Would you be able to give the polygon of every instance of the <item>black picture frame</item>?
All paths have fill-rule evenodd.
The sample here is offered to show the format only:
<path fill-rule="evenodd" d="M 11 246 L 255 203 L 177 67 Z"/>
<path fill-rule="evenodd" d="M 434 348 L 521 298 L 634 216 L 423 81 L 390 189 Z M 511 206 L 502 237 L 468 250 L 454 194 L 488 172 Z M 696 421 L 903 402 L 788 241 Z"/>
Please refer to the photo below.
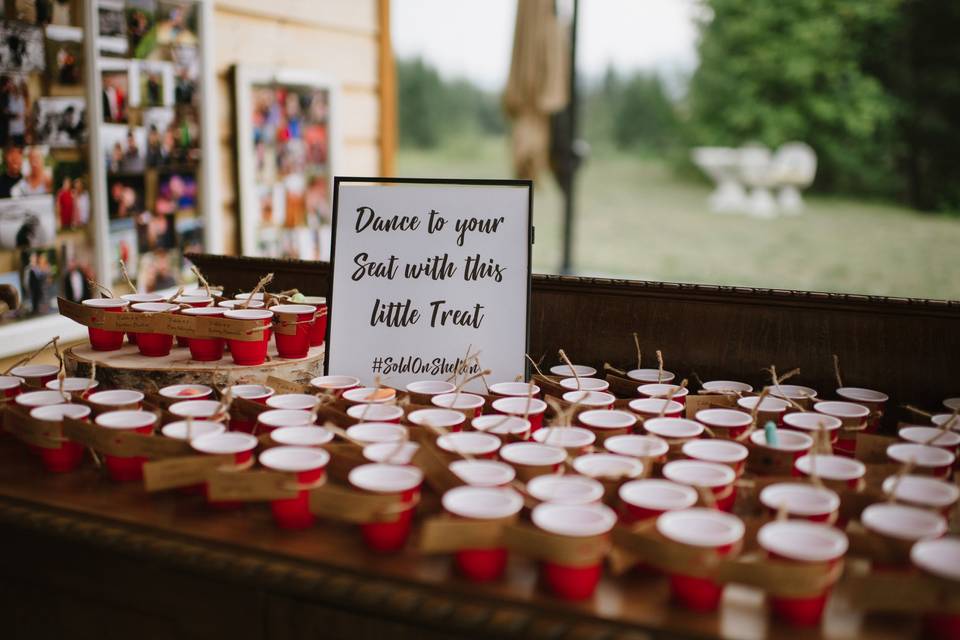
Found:
<path fill-rule="evenodd" d="M 387 185 L 392 184 L 446 185 L 526 187 L 528 193 L 527 212 L 527 262 L 524 341 L 524 355 L 529 354 L 530 338 L 530 313 L 532 270 L 532 252 L 535 239 L 535 228 L 533 222 L 533 181 L 520 179 L 476 179 L 430 178 L 369 177 L 347 176 L 335 176 L 333 192 L 330 260 L 328 289 L 326 293 L 327 317 L 325 340 L 324 375 L 330 375 L 329 366 L 330 361 L 332 321 L 334 310 L 333 296 L 336 252 L 337 226 L 339 214 L 339 188 L 342 183 L 363 183 Z M 530 364 L 528 358 L 524 357 L 524 380 L 530 379 Z"/>

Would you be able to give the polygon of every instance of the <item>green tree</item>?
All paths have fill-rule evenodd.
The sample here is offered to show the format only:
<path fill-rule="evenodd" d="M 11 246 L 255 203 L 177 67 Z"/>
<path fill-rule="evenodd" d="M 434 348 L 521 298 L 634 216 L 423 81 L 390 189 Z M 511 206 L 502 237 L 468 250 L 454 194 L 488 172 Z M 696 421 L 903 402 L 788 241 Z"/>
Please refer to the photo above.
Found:
<path fill-rule="evenodd" d="M 791 140 L 805 141 L 817 151 L 819 163 L 817 186 L 824 189 L 892 195 L 902 190 L 895 173 L 896 103 L 879 79 L 864 69 L 863 62 L 874 44 L 873 37 L 895 23 L 900 0 L 793 0 L 773 3 L 768 0 L 705 0 L 708 16 L 700 23 L 699 63 L 690 85 L 690 138 L 694 144 L 737 146 L 753 140 L 774 147 Z"/>

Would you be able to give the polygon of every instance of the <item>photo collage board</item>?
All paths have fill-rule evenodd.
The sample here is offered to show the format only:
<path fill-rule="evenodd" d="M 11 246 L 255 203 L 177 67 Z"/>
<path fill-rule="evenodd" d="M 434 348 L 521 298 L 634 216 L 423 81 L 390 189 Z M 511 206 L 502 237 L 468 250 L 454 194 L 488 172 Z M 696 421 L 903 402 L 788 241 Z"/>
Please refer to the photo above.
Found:
<path fill-rule="evenodd" d="M 331 236 L 331 191 L 336 130 L 333 125 L 337 88 L 330 80 L 311 71 L 297 70 L 270 70 L 239 67 L 235 73 L 241 186 L 241 218 L 244 255 L 311 260 L 329 260 Z"/>
<path fill-rule="evenodd" d="M 0 251 L 0 325 L 55 313 L 58 294 L 77 302 L 90 295 L 89 280 L 96 278 L 91 222 L 92 216 L 88 160 L 88 111 L 85 97 L 84 8 L 82 0 L 2 0 L 2 21 L 0 25 Z"/>
<path fill-rule="evenodd" d="M 167 0 L 98 0 L 97 72 L 100 78 L 102 118 L 99 130 L 101 160 L 105 170 L 111 272 L 108 277 L 112 286 L 122 282 L 119 264 L 122 259 L 139 290 L 146 292 L 168 289 L 191 279 L 185 253 L 203 250 L 203 221 L 200 192 L 200 115 L 201 47 L 199 26 L 199 6 L 194 2 Z"/>

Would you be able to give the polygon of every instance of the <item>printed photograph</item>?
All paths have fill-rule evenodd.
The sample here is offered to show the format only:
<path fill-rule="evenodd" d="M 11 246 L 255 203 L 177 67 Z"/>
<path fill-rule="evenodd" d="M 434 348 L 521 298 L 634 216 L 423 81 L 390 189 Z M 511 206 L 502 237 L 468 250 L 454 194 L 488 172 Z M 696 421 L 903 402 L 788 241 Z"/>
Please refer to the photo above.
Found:
<path fill-rule="evenodd" d="M 108 123 L 126 123 L 128 119 L 128 107 L 137 101 L 131 102 L 130 65 L 125 61 L 102 60 L 101 65 L 101 93 L 103 120 Z"/>
<path fill-rule="evenodd" d="M 38 144 L 47 145 L 54 148 L 75 147 L 85 141 L 87 116 L 85 99 L 81 97 L 55 97 L 51 98 L 41 98 L 37 101 L 36 116 L 34 127 L 34 139 Z"/>
<path fill-rule="evenodd" d="M 126 55 L 128 51 L 128 42 L 126 32 L 126 19 L 123 0 L 100 0 L 98 7 L 98 22 L 99 30 L 98 49 L 104 53 L 115 55 Z"/>
<path fill-rule="evenodd" d="M 141 254 L 138 270 L 138 285 L 141 291 L 150 292 L 173 288 L 182 280 L 181 257 L 178 251 L 164 248 Z"/>
<path fill-rule="evenodd" d="M 165 46 L 184 46 L 195 47 L 199 44 L 198 37 L 196 4 L 188 2 L 165 2 L 161 1 L 158 5 L 156 31 L 156 43 Z"/>
<path fill-rule="evenodd" d="M 137 74 L 139 85 L 139 105 L 146 108 L 172 106 L 174 102 L 174 67 L 170 62 L 148 61 L 140 61 L 137 65 Z"/>
<path fill-rule="evenodd" d="M 14 320 L 20 315 L 23 301 L 23 295 L 21 281 L 21 276 L 19 271 L 9 271 L 0 274 L 0 286 L 4 289 L 10 288 L 14 295 L 6 299 L 0 300 L 0 322 L 6 322 Z M 13 306 L 14 300 L 19 301 L 19 305 Z"/>
<path fill-rule="evenodd" d="M 174 100 L 176 105 L 189 105 L 197 107 L 199 70 L 198 48 L 191 46 L 175 46 L 170 49 L 174 64 Z"/>
<path fill-rule="evenodd" d="M 107 190 L 108 212 L 110 220 L 127 219 L 134 219 L 145 210 L 146 203 L 145 180 L 141 174 L 133 176 L 117 176 L 108 178 Z"/>
<path fill-rule="evenodd" d="M 33 95 L 26 77 L 12 74 L 2 74 L 0 78 L 0 143 L 4 148 L 9 144 L 24 146 L 27 142 L 28 134 L 29 115 L 33 107 Z"/>
<path fill-rule="evenodd" d="M 43 72 L 45 68 L 45 42 L 42 28 L 17 22 L 0 23 L 0 72 L 19 73 L 23 74 Z"/>
<path fill-rule="evenodd" d="M 19 198 L 37 195 L 50 194 L 52 190 L 52 162 L 49 157 L 47 148 L 42 146 L 19 147 L 13 144 L 4 149 L 2 171 L 0 175 L 0 198 Z"/>
<path fill-rule="evenodd" d="M 142 173 L 146 165 L 147 134 L 143 127 L 136 127 L 123 125 L 105 124 L 101 128 L 100 136 L 104 154 L 105 163 L 108 173 Z"/>
<path fill-rule="evenodd" d="M 22 297 L 21 307 L 23 315 L 32 316 L 48 314 L 56 309 L 55 300 L 58 294 L 59 269 L 58 250 L 54 248 L 43 248 L 20 251 L 20 269 Z"/>
<path fill-rule="evenodd" d="M 176 221 L 173 213 L 161 214 L 147 210 L 143 210 L 136 217 L 136 224 L 139 252 L 143 254 L 158 249 L 172 249 L 177 247 Z"/>
<path fill-rule="evenodd" d="M 154 29 L 156 14 L 156 0 L 126 0 L 126 13 L 127 33 L 132 57 L 143 59 L 149 56 L 157 44 Z"/>
<path fill-rule="evenodd" d="M 143 128 L 146 132 L 146 166 L 151 168 L 165 166 L 171 164 L 176 156 L 176 138 L 172 127 L 175 116 L 174 110 L 170 108 L 145 109 L 142 116 Z"/>
<path fill-rule="evenodd" d="M 86 163 L 82 161 L 59 161 L 54 163 L 53 178 L 53 185 L 56 190 L 54 201 L 58 226 L 60 230 L 82 228 L 90 222 L 90 195 L 87 186 Z"/>
<path fill-rule="evenodd" d="M 110 282 L 119 282 L 122 277 L 119 267 L 119 261 L 123 260 L 129 276 L 133 279 L 137 278 L 139 263 L 139 250 L 136 226 L 134 220 L 118 220 L 110 222 L 110 248 L 111 252 L 110 261 Z"/>
<path fill-rule="evenodd" d="M 0 249 L 25 249 L 49 245 L 55 242 L 56 235 L 53 198 L 49 196 L 33 196 L 0 200 Z"/>
<path fill-rule="evenodd" d="M 177 164 L 190 164 L 198 162 L 200 158 L 199 139 L 200 131 L 198 115 L 194 108 L 181 106 L 176 108 L 174 120 L 167 130 L 168 139 L 173 145 L 173 156 L 172 163 Z"/>
<path fill-rule="evenodd" d="M 63 267 L 63 276 L 61 280 L 61 295 L 68 300 L 78 303 L 93 296 L 92 289 L 88 281 L 94 277 L 94 271 L 92 267 L 94 257 L 92 249 L 86 244 L 68 242 L 63 245 L 61 260 Z"/>
<path fill-rule="evenodd" d="M 197 183 L 195 175 L 187 173 L 161 174 L 159 181 L 156 200 L 155 209 L 158 214 L 174 214 L 178 220 L 184 217 L 195 217 L 197 212 Z"/>
<path fill-rule="evenodd" d="M 83 57 L 83 33 L 81 29 L 73 27 L 49 26 L 46 30 L 46 63 L 48 79 L 52 85 L 62 87 L 76 87 L 78 93 L 82 93 L 83 69 L 82 65 Z"/>

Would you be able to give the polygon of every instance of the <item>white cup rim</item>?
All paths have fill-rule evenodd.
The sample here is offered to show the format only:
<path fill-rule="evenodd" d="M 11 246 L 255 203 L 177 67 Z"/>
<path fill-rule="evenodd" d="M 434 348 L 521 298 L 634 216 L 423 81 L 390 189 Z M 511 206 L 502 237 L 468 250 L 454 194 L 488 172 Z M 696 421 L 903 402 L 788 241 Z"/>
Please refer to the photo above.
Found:
<path fill-rule="evenodd" d="M 815 468 L 818 476 L 825 479 L 837 481 L 847 481 L 858 480 L 864 476 L 866 469 L 864 464 L 860 460 L 835 455 L 813 454 L 807 454 L 798 458 L 794 464 L 795 468 L 805 475 L 812 475 L 811 470 Z"/>
<path fill-rule="evenodd" d="M 512 397 L 525 397 L 529 395 L 536 396 L 540 394 L 541 390 L 539 386 L 535 384 L 531 385 L 524 382 L 500 382 L 489 385 L 490 394 L 494 395 Z"/>
<path fill-rule="evenodd" d="M 572 364 L 572 370 L 571 367 L 565 364 L 551 366 L 550 372 L 552 375 L 566 377 L 570 377 L 574 371 L 581 377 L 587 377 L 594 376 L 597 372 L 596 368 L 585 365 Z"/>
<path fill-rule="evenodd" d="M 854 402 L 842 401 L 821 401 L 814 404 L 813 408 L 816 412 L 834 416 L 842 419 L 845 418 L 853 419 L 860 418 L 867 418 L 870 414 L 870 409 L 862 405 Z"/>
<path fill-rule="evenodd" d="M 405 388 L 409 393 L 417 393 L 423 395 L 439 395 L 455 391 L 456 386 L 448 382 L 440 380 L 421 380 L 408 383 Z M 433 386 L 440 388 L 436 390 L 431 388 Z"/>
<path fill-rule="evenodd" d="M 753 386 L 749 384 L 738 381 L 730 380 L 713 380 L 707 381 L 702 384 L 703 389 L 712 393 L 749 393 L 753 392 Z"/>
<path fill-rule="evenodd" d="M 33 408 L 41 406 L 63 404 L 66 400 L 65 396 L 58 391 L 50 390 L 38 390 L 36 391 L 25 392 L 18 395 L 14 399 L 17 405 L 29 408 Z"/>
<path fill-rule="evenodd" d="M 704 431 L 704 426 L 696 421 L 684 418 L 673 418 L 666 417 L 662 418 L 655 418 L 646 420 L 643 424 L 643 429 L 652 434 L 665 438 L 695 438 L 700 436 Z"/>
<path fill-rule="evenodd" d="M 225 432 L 201 436 L 190 441 L 190 446 L 195 450 L 202 453 L 218 455 L 224 455 L 241 453 L 255 449 L 259 443 L 258 439 L 254 436 L 245 432 L 225 431 Z"/>
<path fill-rule="evenodd" d="M 130 308 L 134 311 L 138 312 L 153 313 L 169 312 L 179 309 L 179 305 L 166 302 L 144 302 L 132 304 Z"/>
<path fill-rule="evenodd" d="M 637 387 L 637 391 L 641 396 L 657 398 L 665 398 L 669 396 L 673 398 L 681 398 L 685 397 L 689 394 L 689 390 L 685 387 L 668 383 L 647 383 Z"/>
<path fill-rule="evenodd" d="M 765 431 L 759 429 L 750 434 L 750 439 L 752 443 L 763 448 L 789 452 L 806 451 L 810 449 L 813 445 L 813 438 L 802 431 L 795 431 L 788 429 L 777 429 L 777 445 L 767 444 Z"/>
<path fill-rule="evenodd" d="M 828 562 L 840 558 L 846 553 L 848 546 L 847 536 L 840 530 L 827 524 L 800 520 L 788 520 L 768 523 L 760 528 L 757 534 L 757 542 L 765 551 L 796 561 L 816 563 Z"/>
<path fill-rule="evenodd" d="M 431 397 L 431 404 L 439 408 L 450 409 L 475 409 L 481 407 L 485 404 L 485 399 L 478 395 L 462 392 L 459 395 L 455 393 L 438 394 Z"/>
<path fill-rule="evenodd" d="M 163 295 L 156 293 L 137 293 L 122 294 L 119 298 L 130 303 L 149 302 L 157 302 L 165 300 Z"/>
<path fill-rule="evenodd" d="M 179 417 L 188 417 L 199 418 L 214 417 L 223 414 L 222 405 L 219 401 L 211 400 L 186 400 L 173 403 L 168 407 L 168 411 L 172 414 Z"/>
<path fill-rule="evenodd" d="M 692 459 L 725 464 L 734 464 L 746 460 L 750 451 L 743 445 L 737 442 L 719 439 L 695 439 L 684 443 L 681 448 L 683 454 Z"/>
<path fill-rule="evenodd" d="M 840 429 L 842 425 L 842 421 L 838 418 L 834 416 L 812 412 L 795 412 L 783 415 L 783 421 L 786 426 L 795 430 L 812 431 L 818 431 L 822 428 L 825 431 L 834 431 Z"/>
<path fill-rule="evenodd" d="M 696 420 L 712 428 L 740 428 L 747 427 L 752 423 L 752 419 L 751 415 L 742 411 L 732 409 L 714 408 L 697 411 L 695 416 Z"/>
<path fill-rule="evenodd" d="M 273 388 L 265 385 L 255 384 L 240 384 L 233 385 L 229 388 L 232 396 L 247 399 L 260 399 L 272 396 L 276 392 Z"/>
<path fill-rule="evenodd" d="M 59 404 L 45 405 L 32 408 L 29 414 L 33 419 L 56 422 L 59 422 L 68 417 L 75 419 L 82 419 L 88 417 L 91 412 L 90 407 L 80 404 L 63 403 Z"/>
<path fill-rule="evenodd" d="M 940 537 L 946 533 L 947 525 L 945 518 L 940 514 L 930 510 L 912 506 L 892 503 L 875 503 L 865 508 L 860 519 L 865 528 L 890 538 L 911 541 Z"/>
<path fill-rule="evenodd" d="M 218 422 L 198 420 L 191 420 L 189 426 L 189 431 L 191 440 L 204 435 L 224 433 L 226 429 L 224 425 Z M 164 425 L 161 429 L 162 435 L 169 438 L 179 440 L 187 440 L 188 430 L 188 421 L 184 420 L 178 420 Z"/>
<path fill-rule="evenodd" d="M 224 317 L 229 319 L 248 320 L 263 320 L 273 318 L 273 312 L 265 309 L 258 309 L 248 308 L 246 309 L 230 309 L 224 312 Z"/>
<path fill-rule="evenodd" d="M 698 460 L 674 460 L 665 464 L 662 469 L 662 475 L 668 480 L 696 487 L 716 488 L 730 486 L 736 479 L 736 474 L 732 468 L 723 464 Z"/>
<path fill-rule="evenodd" d="M 616 429 L 631 428 L 636 424 L 637 420 L 636 416 L 626 411 L 615 409 L 592 409 L 580 413 L 577 417 L 578 420 L 591 428 L 598 429 Z"/>
<path fill-rule="evenodd" d="M 444 434 L 437 438 L 436 444 L 441 449 L 449 453 L 455 454 L 478 455 L 487 455 L 495 452 L 500 448 L 501 442 L 495 435 L 472 431 L 462 431 Z"/>
<path fill-rule="evenodd" d="M 87 399 L 90 403 L 105 406 L 117 406 L 142 402 L 145 396 L 142 392 L 133 390 L 123 389 L 112 389 L 95 392 L 89 395 Z"/>
<path fill-rule="evenodd" d="M 640 398 L 629 401 L 628 405 L 631 410 L 637 413 L 646 414 L 660 414 L 665 402 L 667 407 L 664 413 L 666 418 L 666 414 L 675 414 L 683 411 L 684 406 L 676 401 L 657 398 Z"/>
<path fill-rule="evenodd" d="M 535 525 L 546 532 L 568 537 L 588 537 L 606 534 L 610 531 L 616 523 L 617 517 L 614 511 L 601 503 L 579 504 L 567 504 L 544 502 L 534 507 L 531 513 L 531 519 Z"/>
<path fill-rule="evenodd" d="M 381 442 L 365 445 L 362 452 L 365 459 L 371 462 L 387 463 L 392 464 L 410 464 L 413 458 L 419 449 L 419 444 L 415 442 L 404 441 L 402 442 Z"/>
<path fill-rule="evenodd" d="M 917 444 L 927 444 L 931 446 L 949 448 L 955 448 L 960 446 L 960 433 L 953 431 L 945 431 L 940 428 L 917 425 L 912 425 L 901 428 L 898 433 L 899 437 L 905 441 Z"/>
<path fill-rule="evenodd" d="M 28 364 L 15 367 L 9 371 L 11 375 L 23 378 L 33 378 L 59 374 L 59 366 L 50 364 Z"/>
<path fill-rule="evenodd" d="M 399 465 L 380 463 L 368 463 L 356 467 L 349 472 L 348 479 L 349 483 L 355 487 L 369 492 L 390 494 L 403 492 L 415 489 L 423 482 L 423 473 L 419 468 L 408 465 Z"/>
<path fill-rule="evenodd" d="M 314 417 L 312 413 L 304 410 L 286 409 L 269 409 L 258 414 L 257 419 L 261 424 L 274 428 L 279 428 L 293 426 L 308 426 L 314 424 Z"/>
<path fill-rule="evenodd" d="M 509 463 L 527 466 L 551 466 L 559 464 L 566 460 L 566 451 L 561 448 L 533 442 L 517 442 L 504 445 L 499 450 L 500 456 L 503 460 Z"/>
<path fill-rule="evenodd" d="M 95 423 L 101 427 L 119 430 L 132 430 L 152 426 L 158 422 L 156 415 L 150 412 L 139 410 L 120 410 L 118 411 L 111 411 L 103 413 L 96 417 Z"/>
<path fill-rule="evenodd" d="M 330 459 L 330 454 L 322 448 L 298 446 L 278 446 L 264 450 L 259 456 L 259 463 L 269 469 L 285 472 L 306 472 L 326 467 Z"/>
<path fill-rule="evenodd" d="M 491 460 L 457 460 L 450 463 L 449 468 L 461 481 L 472 486 L 501 486 L 512 482 L 516 476 L 516 470 L 511 466 L 503 462 Z"/>
<path fill-rule="evenodd" d="M 338 375 L 327 375 L 325 376 L 317 376 L 310 380 L 310 386 L 321 389 L 327 390 L 348 388 L 360 385 L 360 379 L 352 376 Z"/>
<path fill-rule="evenodd" d="M 319 398 L 315 395 L 303 393 L 284 393 L 282 394 L 274 394 L 266 399 L 266 405 L 273 409 L 298 409 L 310 411 L 319 403 Z"/>
<path fill-rule="evenodd" d="M 881 404 L 889 401 L 889 396 L 885 393 L 871 389 L 856 387 L 840 387 L 836 389 L 836 394 L 849 401 L 858 402 L 866 402 L 872 404 Z"/>
<path fill-rule="evenodd" d="M 714 509 L 697 507 L 668 511 L 657 517 L 656 527 L 659 532 L 670 540 L 691 546 L 715 548 L 731 545 L 741 540 L 745 532 L 744 522 L 735 515 Z"/>
<path fill-rule="evenodd" d="M 526 413 L 528 415 L 537 415 L 545 412 L 547 408 L 547 404 L 542 400 L 536 398 L 518 397 L 503 397 L 493 401 L 491 405 L 494 411 L 501 412 L 505 414 L 512 415 L 522 416 Z"/>
<path fill-rule="evenodd" d="M 612 394 L 602 391 L 567 391 L 562 396 L 563 400 L 571 404 L 578 404 L 583 406 L 604 407 L 610 406 L 616 401 L 616 397 Z"/>
<path fill-rule="evenodd" d="M 920 541 L 913 545 L 911 549 L 911 559 L 914 565 L 927 572 L 945 579 L 956 581 L 960 581 L 960 539 L 953 537 L 946 537 L 936 539 Z"/>
<path fill-rule="evenodd" d="M 396 397 L 396 391 L 389 387 L 359 387 L 346 390 L 342 393 L 342 397 L 346 400 L 357 403 L 368 404 L 375 404 L 390 403 L 394 401 Z M 381 398 L 376 396 L 383 393 Z"/>
<path fill-rule="evenodd" d="M 199 384 L 176 384 L 166 386 L 160 389 L 159 393 L 162 397 L 181 400 L 200 399 L 212 395 L 213 389 L 207 385 Z M 194 390 L 199 393 L 189 395 L 179 395 L 179 391 Z"/>
<path fill-rule="evenodd" d="M 350 426 L 346 431 L 347 436 L 353 440 L 366 444 L 371 444 L 377 442 L 395 442 L 402 441 L 407 439 L 407 431 L 405 427 L 394 423 L 378 422 L 367 422 Z"/>
<path fill-rule="evenodd" d="M 609 387 L 609 382 L 596 378 L 578 378 L 573 377 L 569 378 L 564 378 L 559 381 L 560 386 L 572 391 L 606 391 Z"/>
<path fill-rule="evenodd" d="M 789 514 L 806 517 L 833 513 L 839 509 L 840 499 L 837 493 L 825 487 L 817 487 L 809 484 L 797 482 L 782 482 L 768 485 L 762 489 L 759 495 L 760 502 L 769 509 L 779 510 L 782 504 Z"/>
<path fill-rule="evenodd" d="M 185 315 L 196 316 L 223 316 L 225 312 L 224 307 L 189 307 L 181 310 L 181 313 Z"/>
<path fill-rule="evenodd" d="M 24 379 L 18 376 L 10 375 L 2 375 L 0 378 L 0 390 L 11 389 L 20 387 L 25 382 Z M 47 383 L 54 382 L 58 382 L 54 380 Z"/>
<path fill-rule="evenodd" d="M 604 487 L 599 481 L 582 475 L 566 474 L 544 474 L 530 479 L 526 485 L 527 493 L 538 501 L 568 504 L 586 504 L 600 501 L 604 493 Z"/>
<path fill-rule="evenodd" d="M 783 384 L 776 386 L 767 386 L 770 395 L 779 398 L 790 398 L 791 400 L 808 399 L 815 399 L 817 396 L 817 390 L 803 385 Z"/>
<path fill-rule="evenodd" d="M 789 402 L 779 397 L 766 396 L 760 402 L 760 396 L 749 396 L 737 399 L 737 405 L 742 408 L 751 411 L 759 404 L 760 408 L 759 411 L 771 413 L 783 413 L 791 406 Z"/>
<path fill-rule="evenodd" d="M 482 487 L 465 485 L 448 490 L 443 495 L 441 500 L 443 508 L 450 513 L 461 517 L 473 519 L 495 519 L 509 517 L 518 513 L 523 508 L 524 502 L 522 496 L 511 488 Z"/>
<path fill-rule="evenodd" d="M 274 442 L 280 445 L 307 447 L 317 447 L 333 441 L 334 435 L 324 427 L 315 425 L 300 425 L 298 426 L 289 426 L 277 428 L 270 432 L 270 439 Z"/>
<path fill-rule="evenodd" d="M 407 420 L 416 426 L 426 427 L 430 426 L 442 428 L 452 428 L 465 423 L 466 418 L 462 412 L 453 409 L 435 408 L 428 408 L 426 409 L 419 409 L 412 412 L 407 416 Z"/>
<path fill-rule="evenodd" d="M 593 444 L 596 439 L 596 435 L 588 429 L 572 426 L 556 426 L 554 427 L 544 427 L 536 431 L 533 435 L 533 439 L 537 442 L 544 444 L 566 448 L 580 448 L 587 447 Z"/>
<path fill-rule="evenodd" d="M 675 378 L 675 373 L 665 370 L 661 372 L 657 369 L 645 368 L 631 369 L 626 373 L 629 379 L 641 382 L 658 382 L 667 383 L 672 382 Z"/>
<path fill-rule="evenodd" d="M 619 487 L 618 494 L 622 501 L 634 507 L 660 511 L 670 511 L 689 508 L 694 506 L 698 499 L 698 492 L 693 487 L 663 479 L 641 479 L 628 481 Z"/>
<path fill-rule="evenodd" d="M 237 308 L 247 303 L 245 300 L 232 299 L 230 300 L 224 300 L 218 303 L 217 306 L 231 310 L 241 310 Z M 263 309 L 265 303 L 261 300 L 251 300 L 245 309 L 249 310 Z"/>
<path fill-rule="evenodd" d="M 129 305 L 130 301 L 119 298 L 90 298 L 82 301 L 82 305 L 94 308 L 121 308 Z"/>
<path fill-rule="evenodd" d="M 640 458 L 658 458 L 667 454 L 669 450 L 669 444 L 660 437 L 652 435 L 622 434 L 610 437 L 604 440 L 604 448 L 612 453 Z"/>
<path fill-rule="evenodd" d="M 404 414 L 403 408 L 397 405 L 384 404 L 359 404 L 353 405 L 347 408 L 347 413 L 350 417 L 358 420 L 373 421 L 388 421 L 402 418 Z"/>
<path fill-rule="evenodd" d="M 583 475 L 597 479 L 631 479 L 639 477 L 643 473 L 644 467 L 643 462 L 637 458 L 610 453 L 587 453 L 573 459 L 572 464 L 575 471 Z"/>
<path fill-rule="evenodd" d="M 888 446 L 886 450 L 887 456 L 896 462 L 903 463 L 911 462 L 918 467 L 931 468 L 936 468 L 953 465 L 956 459 L 955 454 L 941 447 L 909 443 L 897 443 Z"/>
<path fill-rule="evenodd" d="M 279 304 L 270 307 L 270 310 L 276 313 L 285 313 L 301 315 L 315 314 L 317 310 L 316 306 L 304 304 Z"/>
<path fill-rule="evenodd" d="M 488 414 L 475 417 L 471 421 L 471 425 L 475 430 L 502 435 L 505 434 L 511 434 L 515 435 L 527 433 L 531 427 L 530 421 L 522 417 L 504 414 Z"/>
<path fill-rule="evenodd" d="M 885 479 L 882 485 L 883 492 L 888 495 L 892 493 L 895 500 L 909 504 L 937 508 L 946 508 L 960 500 L 960 487 L 947 481 L 929 476 L 908 474 L 901 476 L 891 476 Z"/>

